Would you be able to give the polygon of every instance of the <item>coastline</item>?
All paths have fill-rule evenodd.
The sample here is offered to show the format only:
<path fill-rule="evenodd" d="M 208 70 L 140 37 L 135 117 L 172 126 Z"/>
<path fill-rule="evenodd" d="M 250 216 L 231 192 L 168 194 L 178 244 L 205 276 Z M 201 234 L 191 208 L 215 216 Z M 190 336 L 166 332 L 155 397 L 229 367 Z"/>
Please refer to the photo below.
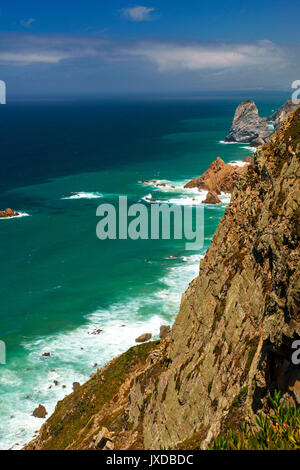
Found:
<path fill-rule="evenodd" d="M 155 316 L 149 321 L 133 323 L 132 312 L 139 309 L 144 301 L 136 299 L 129 307 L 111 305 L 111 311 L 116 313 L 116 318 L 111 320 L 111 325 L 107 325 L 101 335 L 92 335 L 102 323 L 102 315 L 107 313 L 96 312 L 87 318 L 87 324 L 79 328 L 77 332 L 71 332 L 68 340 L 73 346 L 74 351 L 85 348 L 83 338 L 86 337 L 88 347 L 95 351 L 99 339 L 105 342 L 110 352 L 103 364 L 96 364 L 95 372 L 99 366 L 103 367 L 119 355 L 126 352 L 130 348 L 136 345 L 135 338 L 146 332 L 153 334 L 150 343 L 159 339 L 159 327 L 166 323 L 165 317 Z M 192 280 L 198 275 L 200 262 L 205 256 L 205 252 L 187 255 L 175 259 L 171 256 L 168 260 L 174 265 L 169 268 L 164 281 L 169 287 L 159 292 L 159 297 L 155 294 L 155 300 L 150 298 L 150 303 L 158 301 L 164 309 L 170 305 L 173 312 L 168 323 L 172 326 L 180 306 L 181 296 Z M 205 199 L 208 191 L 205 190 L 199 193 L 198 189 L 184 188 L 184 185 L 190 180 L 185 180 L 179 183 L 166 180 L 156 180 L 156 182 L 143 183 L 144 188 L 150 187 L 167 195 L 174 193 L 174 197 L 155 201 L 159 203 L 166 203 L 184 205 L 197 205 Z M 48 337 L 44 344 L 39 341 L 38 346 L 34 343 L 26 345 L 36 360 L 40 354 L 46 351 L 55 349 L 50 344 L 56 343 L 57 339 Z M 68 381 L 64 380 L 65 389 L 64 393 L 72 393 L 72 382 L 86 383 L 89 377 L 84 375 L 80 376 L 73 374 Z M 40 420 L 42 425 L 52 413 L 59 400 L 67 395 L 63 394 L 56 402 L 44 403 L 48 413 L 46 418 Z M 220 197 L 221 203 L 211 207 L 224 208 L 230 203 L 231 194 L 222 193 Z M 120 320 L 117 313 L 120 309 L 131 311 L 128 325 L 126 319 Z M 125 328 L 127 341 L 116 349 L 115 338 L 124 337 Z M 27 441 L 17 446 L 12 446 L 12 449 L 17 449 L 31 441 L 38 433 L 34 433 Z M 60 379 L 59 371 L 53 371 L 51 378 L 52 382 Z M 244 166 L 243 160 L 230 162 Z M 57 349 L 63 352 L 63 345 Z M 91 337 L 95 346 L 91 347 Z M 91 359 L 97 355 L 93 351 Z M 36 426 L 36 419 L 33 418 L 33 422 Z M 193 197 L 196 197 L 196 201 L 192 201 Z M 167 186 L 159 186 L 164 183 Z M 78 333 L 78 341 L 75 339 Z M 213 240 L 211 236 L 209 243 Z"/>
<path fill-rule="evenodd" d="M 83 384 L 96 369 L 93 364 L 103 365 L 135 343 L 134 340 L 139 334 L 149 330 L 153 335 L 153 339 L 157 338 L 160 325 L 166 323 L 172 324 L 179 308 L 181 295 L 188 283 L 198 274 L 200 258 L 204 256 L 214 233 L 213 231 L 206 239 L 205 251 L 198 255 L 180 255 L 177 260 L 173 259 L 150 260 L 150 264 L 159 262 L 168 264 L 164 277 L 157 280 L 162 283 L 162 287 L 146 305 L 143 298 L 132 303 L 116 303 L 107 308 L 86 315 L 82 326 L 66 332 L 23 342 L 23 346 L 28 354 L 29 360 L 28 365 L 32 371 L 38 363 L 42 367 L 41 376 L 37 378 L 30 399 L 21 412 L 17 411 L 12 419 L 19 423 L 19 432 L 13 442 L 19 442 L 18 448 L 37 434 L 34 433 L 43 421 L 30 416 L 34 409 L 41 401 L 45 405 L 49 416 L 54 409 L 56 403 L 64 397 L 66 393 L 72 392 L 72 383 L 78 381 Z M 199 193 L 195 190 L 182 188 L 190 179 L 185 179 L 181 181 L 157 179 L 158 184 L 168 183 L 167 187 L 150 187 L 153 192 L 159 191 L 160 197 L 157 201 L 174 203 L 180 205 L 201 203 L 208 192 Z M 230 195 L 224 193 L 221 197 L 222 204 L 215 206 L 211 206 L 209 218 L 213 221 L 219 219 L 230 199 Z M 148 318 L 140 322 L 138 310 L 146 308 L 148 312 L 153 306 L 157 311 L 159 303 L 165 309 L 163 317 L 153 314 L 153 320 Z M 87 187 L 85 191 L 74 191 L 75 195 L 82 196 L 73 198 L 72 204 L 79 200 L 89 199 L 92 194 L 100 198 L 100 194 L 106 197 L 106 192 L 90 192 Z M 107 324 L 103 336 L 88 334 L 97 328 L 102 328 L 103 320 L 107 321 L 108 313 L 111 320 L 111 325 Z M 7 378 L 10 385 L 20 386 L 20 379 L 12 372 Z M 122 324 L 126 323 L 126 315 L 130 324 L 129 328 L 131 332 L 124 343 L 124 328 Z M 89 350 L 92 340 L 95 345 L 92 349 L 96 351 L 83 358 L 80 347 L 84 347 L 84 355 Z M 76 370 L 72 364 L 73 360 L 82 363 L 80 371 Z M 49 350 L 53 351 L 49 360 L 40 356 Z M 236 148 L 241 150 L 249 155 L 249 149 L 239 144 Z M 56 367 L 56 358 L 65 363 L 65 367 Z M 145 184 L 141 189 L 146 197 L 149 185 Z M 122 343 L 116 347 L 115 338 L 122 338 Z M 60 291 L 60 283 L 53 287 L 55 293 Z M 65 376 L 68 369 L 69 378 L 68 383 L 61 377 Z M 234 164 L 236 160 L 236 153 L 233 158 L 229 160 L 229 164 Z M 129 315 L 136 311 L 135 319 L 130 320 Z M 111 351 L 103 353 L 103 344 Z M 31 435 L 24 439 L 24 433 L 27 434 L 29 428 Z M 67 192 L 68 198 L 72 198 L 73 191 Z M 118 316 L 120 312 L 126 312 L 123 318 Z M 56 381 L 60 382 L 58 386 L 54 385 Z M 173 256 L 171 249 L 168 256 Z M 27 395 L 26 391 L 23 398 L 23 402 Z M 196 201 L 192 201 L 193 197 L 197 197 Z M 70 351 L 73 356 L 70 361 Z M 137 186 L 141 185 L 136 181 Z M 67 386 L 62 390 L 63 385 Z M 152 175 L 157 178 L 156 174 Z"/>

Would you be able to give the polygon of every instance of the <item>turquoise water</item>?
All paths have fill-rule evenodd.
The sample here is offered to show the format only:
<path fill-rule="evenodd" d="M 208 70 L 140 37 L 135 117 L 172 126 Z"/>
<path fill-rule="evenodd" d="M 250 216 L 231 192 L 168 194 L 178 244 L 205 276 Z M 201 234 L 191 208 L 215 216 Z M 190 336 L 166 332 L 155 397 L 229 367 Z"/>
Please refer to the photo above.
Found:
<path fill-rule="evenodd" d="M 157 336 L 161 324 L 172 323 L 179 307 L 181 294 L 198 272 L 200 258 L 206 251 L 229 198 L 224 195 L 219 206 L 205 206 L 204 247 L 199 252 L 185 251 L 185 240 L 99 240 L 96 236 L 96 207 L 103 202 L 117 203 L 119 195 L 126 195 L 129 203 L 140 202 L 150 193 L 154 199 L 182 205 L 191 204 L 194 197 L 200 202 L 203 195 L 183 189 L 185 182 L 201 174 L 218 155 L 226 162 L 241 160 L 253 152 L 248 145 L 222 144 L 230 125 L 235 107 L 243 99 L 249 98 L 246 92 L 242 95 L 211 97 L 176 97 L 165 99 L 69 100 L 52 103 L 47 101 L 20 103 L 16 102 L 1 108 L 1 172 L 0 194 L 1 208 L 11 207 L 25 216 L 0 221 L 1 281 L 0 339 L 7 343 L 7 365 L 0 365 L 0 448 L 19 447 L 33 437 L 43 421 L 30 415 L 39 403 L 45 405 L 49 414 L 53 411 L 56 402 L 70 392 L 74 381 L 84 382 L 96 368 L 134 344 L 138 335 L 147 331 Z M 260 95 L 256 99 L 262 114 L 267 115 L 284 101 L 285 96 L 277 94 Z M 167 185 L 159 188 L 139 181 L 154 179 Z M 42 352 L 51 352 L 51 357 L 42 357 Z M 103 329 L 99 335 L 91 334 L 98 328 Z"/>

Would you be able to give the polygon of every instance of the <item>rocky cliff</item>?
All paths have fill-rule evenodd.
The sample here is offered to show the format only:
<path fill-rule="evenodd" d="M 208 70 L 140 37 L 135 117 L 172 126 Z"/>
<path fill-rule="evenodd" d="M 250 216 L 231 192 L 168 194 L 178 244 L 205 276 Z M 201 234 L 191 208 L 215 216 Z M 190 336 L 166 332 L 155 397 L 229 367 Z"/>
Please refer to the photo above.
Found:
<path fill-rule="evenodd" d="M 292 99 L 288 99 L 279 109 L 267 118 L 267 120 L 273 122 L 275 130 L 278 130 L 282 124 L 287 118 L 290 114 L 296 110 L 298 105 L 294 104 L 293 105 Z"/>
<path fill-rule="evenodd" d="M 199 276 L 191 282 L 189 287 L 182 297 L 181 307 L 171 332 L 164 340 L 136 346 L 101 369 L 86 383 L 58 404 L 54 413 L 42 427 L 39 437 L 28 445 L 26 449 L 88 449 L 103 448 L 103 441 L 116 449 L 206 448 L 214 437 L 237 422 L 245 421 L 253 425 L 258 409 L 267 412 L 266 397 L 270 390 L 281 389 L 284 399 L 292 404 L 300 403 L 300 368 L 291 363 L 291 342 L 300 335 L 300 256 L 299 247 L 300 225 L 300 161 L 300 109 L 288 118 L 281 129 L 263 146 L 258 149 L 254 157 L 254 165 L 250 165 L 237 184 L 210 247 L 201 263 Z"/>
<path fill-rule="evenodd" d="M 248 100 L 239 104 L 235 112 L 231 128 L 229 134 L 224 141 L 231 142 L 251 142 L 255 140 L 260 143 L 264 143 L 270 136 L 271 132 L 268 127 L 266 119 L 259 116 L 257 107 L 252 100 Z"/>

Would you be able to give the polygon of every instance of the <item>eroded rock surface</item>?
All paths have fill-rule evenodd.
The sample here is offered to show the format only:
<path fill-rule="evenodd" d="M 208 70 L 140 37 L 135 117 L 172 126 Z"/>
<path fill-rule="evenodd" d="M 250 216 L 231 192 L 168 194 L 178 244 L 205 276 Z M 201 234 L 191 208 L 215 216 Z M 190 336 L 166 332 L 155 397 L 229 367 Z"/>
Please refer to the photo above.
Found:
<path fill-rule="evenodd" d="M 298 105 L 294 104 L 293 105 L 292 99 L 288 99 L 279 109 L 267 118 L 268 121 L 272 121 L 274 125 L 275 130 L 278 130 L 282 124 L 289 116 L 289 115 L 297 109 Z"/>
<path fill-rule="evenodd" d="M 239 167 L 241 166 L 227 164 L 219 157 L 218 157 L 201 176 L 190 181 L 185 185 L 185 188 L 197 188 L 200 190 L 207 190 L 218 195 L 222 192 L 227 193 L 231 193 L 233 190 L 241 174 L 245 173 L 247 166 Z"/>
<path fill-rule="evenodd" d="M 229 134 L 224 141 L 231 142 L 245 142 L 249 143 L 255 139 L 260 139 L 264 142 L 271 136 L 272 132 L 269 130 L 266 119 L 259 116 L 257 107 L 253 101 L 248 100 L 239 104 L 235 112 L 234 117 L 231 128 Z"/>

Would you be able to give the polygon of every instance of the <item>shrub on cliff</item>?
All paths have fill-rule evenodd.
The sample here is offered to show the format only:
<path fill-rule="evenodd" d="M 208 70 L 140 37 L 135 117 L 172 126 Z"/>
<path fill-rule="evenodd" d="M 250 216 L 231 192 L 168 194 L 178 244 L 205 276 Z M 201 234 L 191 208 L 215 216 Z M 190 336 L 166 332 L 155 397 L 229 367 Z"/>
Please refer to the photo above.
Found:
<path fill-rule="evenodd" d="M 231 430 L 224 434 L 217 437 L 214 441 L 210 449 L 215 450 L 300 450 L 300 406 L 295 407 L 281 402 L 280 392 L 275 392 L 273 397 L 269 396 L 270 406 L 270 413 L 266 416 L 259 414 L 256 419 L 258 429 L 254 431 L 245 425 L 240 425 L 240 432 Z"/>

